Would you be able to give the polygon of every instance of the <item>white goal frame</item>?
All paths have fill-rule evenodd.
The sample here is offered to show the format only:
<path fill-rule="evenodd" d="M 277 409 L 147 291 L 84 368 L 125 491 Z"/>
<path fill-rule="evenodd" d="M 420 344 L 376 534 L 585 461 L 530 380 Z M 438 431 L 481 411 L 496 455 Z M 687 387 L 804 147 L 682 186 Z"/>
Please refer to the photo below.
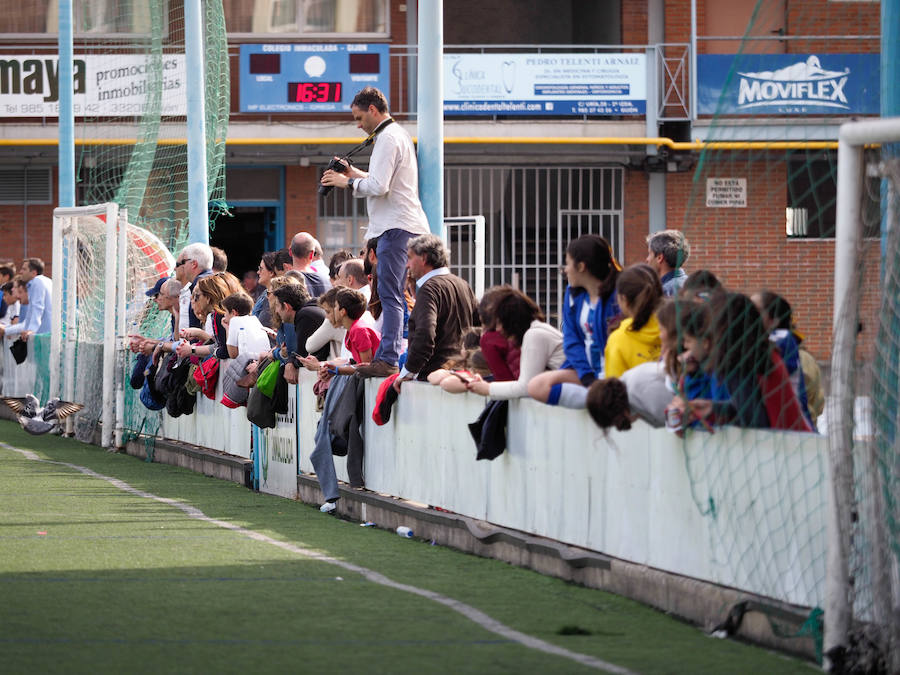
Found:
<path fill-rule="evenodd" d="M 862 214 L 861 210 L 864 176 L 864 150 L 866 145 L 900 142 L 900 117 L 843 123 L 839 131 L 835 250 L 832 367 L 831 393 L 827 402 L 831 487 L 828 503 L 824 630 L 824 654 L 837 647 L 847 647 L 853 616 L 850 570 L 851 540 L 851 514 L 846 506 L 854 502 L 854 478 L 853 455 L 854 411 L 853 370 L 857 325 L 856 321 L 848 321 L 845 309 L 854 306 L 859 297 L 859 269 L 862 246 Z M 873 590 L 877 613 L 890 615 L 894 599 L 890 588 Z M 825 669 L 832 669 L 826 656 Z"/>
<path fill-rule="evenodd" d="M 75 359 L 77 335 L 73 327 L 63 325 L 63 305 L 66 317 L 77 317 L 77 218 L 87 216 L 102 217 L 106 223 L 104 248 L 107 273 L 104 280 L 104 298 L 116 300 L 104 302 L 102 380 L 101 445 L 108 448 L 121 446 L 124 417 L 124 382 L 120 372 L 117 378 L 116 363 L 124 344 L 125 332 L 125 304 L 127 213 L 112 202 L 82 207 L 56 208 L 53 213 L 52 250 L 53 270 L 53 331 L 51 337 L 50 372 L 50 396 L 72 400 L 75 392 Z M 67 421 L 67 431 L 72 432 L 73 421 L 71 417 Z"/>

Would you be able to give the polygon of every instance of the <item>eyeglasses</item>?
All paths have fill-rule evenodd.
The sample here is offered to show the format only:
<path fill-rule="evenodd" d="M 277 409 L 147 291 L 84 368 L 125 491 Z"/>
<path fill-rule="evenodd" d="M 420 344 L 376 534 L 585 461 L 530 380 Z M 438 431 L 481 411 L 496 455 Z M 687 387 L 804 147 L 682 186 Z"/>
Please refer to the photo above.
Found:
<path fill-rule="evenodd" d="M 193 259 L 184 259 L 180 261 L 175 263 L 175 268 L 176 268 L 180 267 L 188 262 L 189 262 Z"/>

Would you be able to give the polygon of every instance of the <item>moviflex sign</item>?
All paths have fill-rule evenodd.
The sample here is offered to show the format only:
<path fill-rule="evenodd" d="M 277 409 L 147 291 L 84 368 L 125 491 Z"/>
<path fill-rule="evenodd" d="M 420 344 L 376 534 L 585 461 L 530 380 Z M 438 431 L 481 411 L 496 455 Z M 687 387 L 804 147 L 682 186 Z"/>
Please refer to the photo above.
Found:
<path fill-rule="evenodd" d="M 767 54 L 707 54 L 698 56 L 698 114 L 705 115 L 849 115 L 879 113 L 879 56 L 875 54 Z"/>
<path fill-rule="evenodd" d="M 822 68 L 817 56 L 812 55 L 805 61 L 773 71 L 751 72 L 740 72 L 738 107 L 746 109 L 768 106 L 801 105 L 808 104 L 849 110 L 850 106 L 843 91 L 850 75 L 850 69 L 846 68 L 842 71 L 830 71 Z"/>

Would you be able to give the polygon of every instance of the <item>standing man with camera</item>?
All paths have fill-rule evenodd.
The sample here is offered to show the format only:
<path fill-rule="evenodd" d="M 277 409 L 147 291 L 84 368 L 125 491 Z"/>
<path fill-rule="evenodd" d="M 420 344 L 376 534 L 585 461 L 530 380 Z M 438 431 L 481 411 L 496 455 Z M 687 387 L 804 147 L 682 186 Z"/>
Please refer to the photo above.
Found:
<path fill-rule="evenodd" d="M 431 232 L 418 195 L 418 170 L 416 156 L 411 138 L 390 116 L 386 96 L 375 87 L 366 87 L 356 95 L 351 105 L 351 111 L 356 124 L 375 142 L 367 173 L 342 161 L 344 172 L 330 169 L 324 173 L 321 184 L 328 187 L 351 188 L 355 197 L 366 197 L 369 220 L 366 238 L 378 237 L 377 256 L 378 293 L 381 298 L 383 321 L 381 342 L 372 363 L 356 370 L 362 377 L 383 377 L 398 372 L 397 365 L 402 343 L 404 291 L 406 281 L 407 243 L 413 237 Z"/>

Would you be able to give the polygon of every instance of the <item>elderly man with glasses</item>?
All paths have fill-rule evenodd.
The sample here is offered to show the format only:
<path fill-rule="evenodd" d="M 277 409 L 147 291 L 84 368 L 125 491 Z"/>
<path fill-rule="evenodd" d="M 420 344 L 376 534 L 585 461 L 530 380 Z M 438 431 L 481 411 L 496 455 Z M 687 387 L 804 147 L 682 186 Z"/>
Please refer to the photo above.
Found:
<path fill-rule="evenodd" d="M 191 327 L 200 327 L 200 322 L 191 308 L 190 303 L 191 293 L 199 279 L 212 274 L 213 253 L 208 245 L 200 243 L 193 243 L 184 247 L 177 257 L 175 268 L 175 278 L 183 285 L 179 298 L 179 331 Z"/>

